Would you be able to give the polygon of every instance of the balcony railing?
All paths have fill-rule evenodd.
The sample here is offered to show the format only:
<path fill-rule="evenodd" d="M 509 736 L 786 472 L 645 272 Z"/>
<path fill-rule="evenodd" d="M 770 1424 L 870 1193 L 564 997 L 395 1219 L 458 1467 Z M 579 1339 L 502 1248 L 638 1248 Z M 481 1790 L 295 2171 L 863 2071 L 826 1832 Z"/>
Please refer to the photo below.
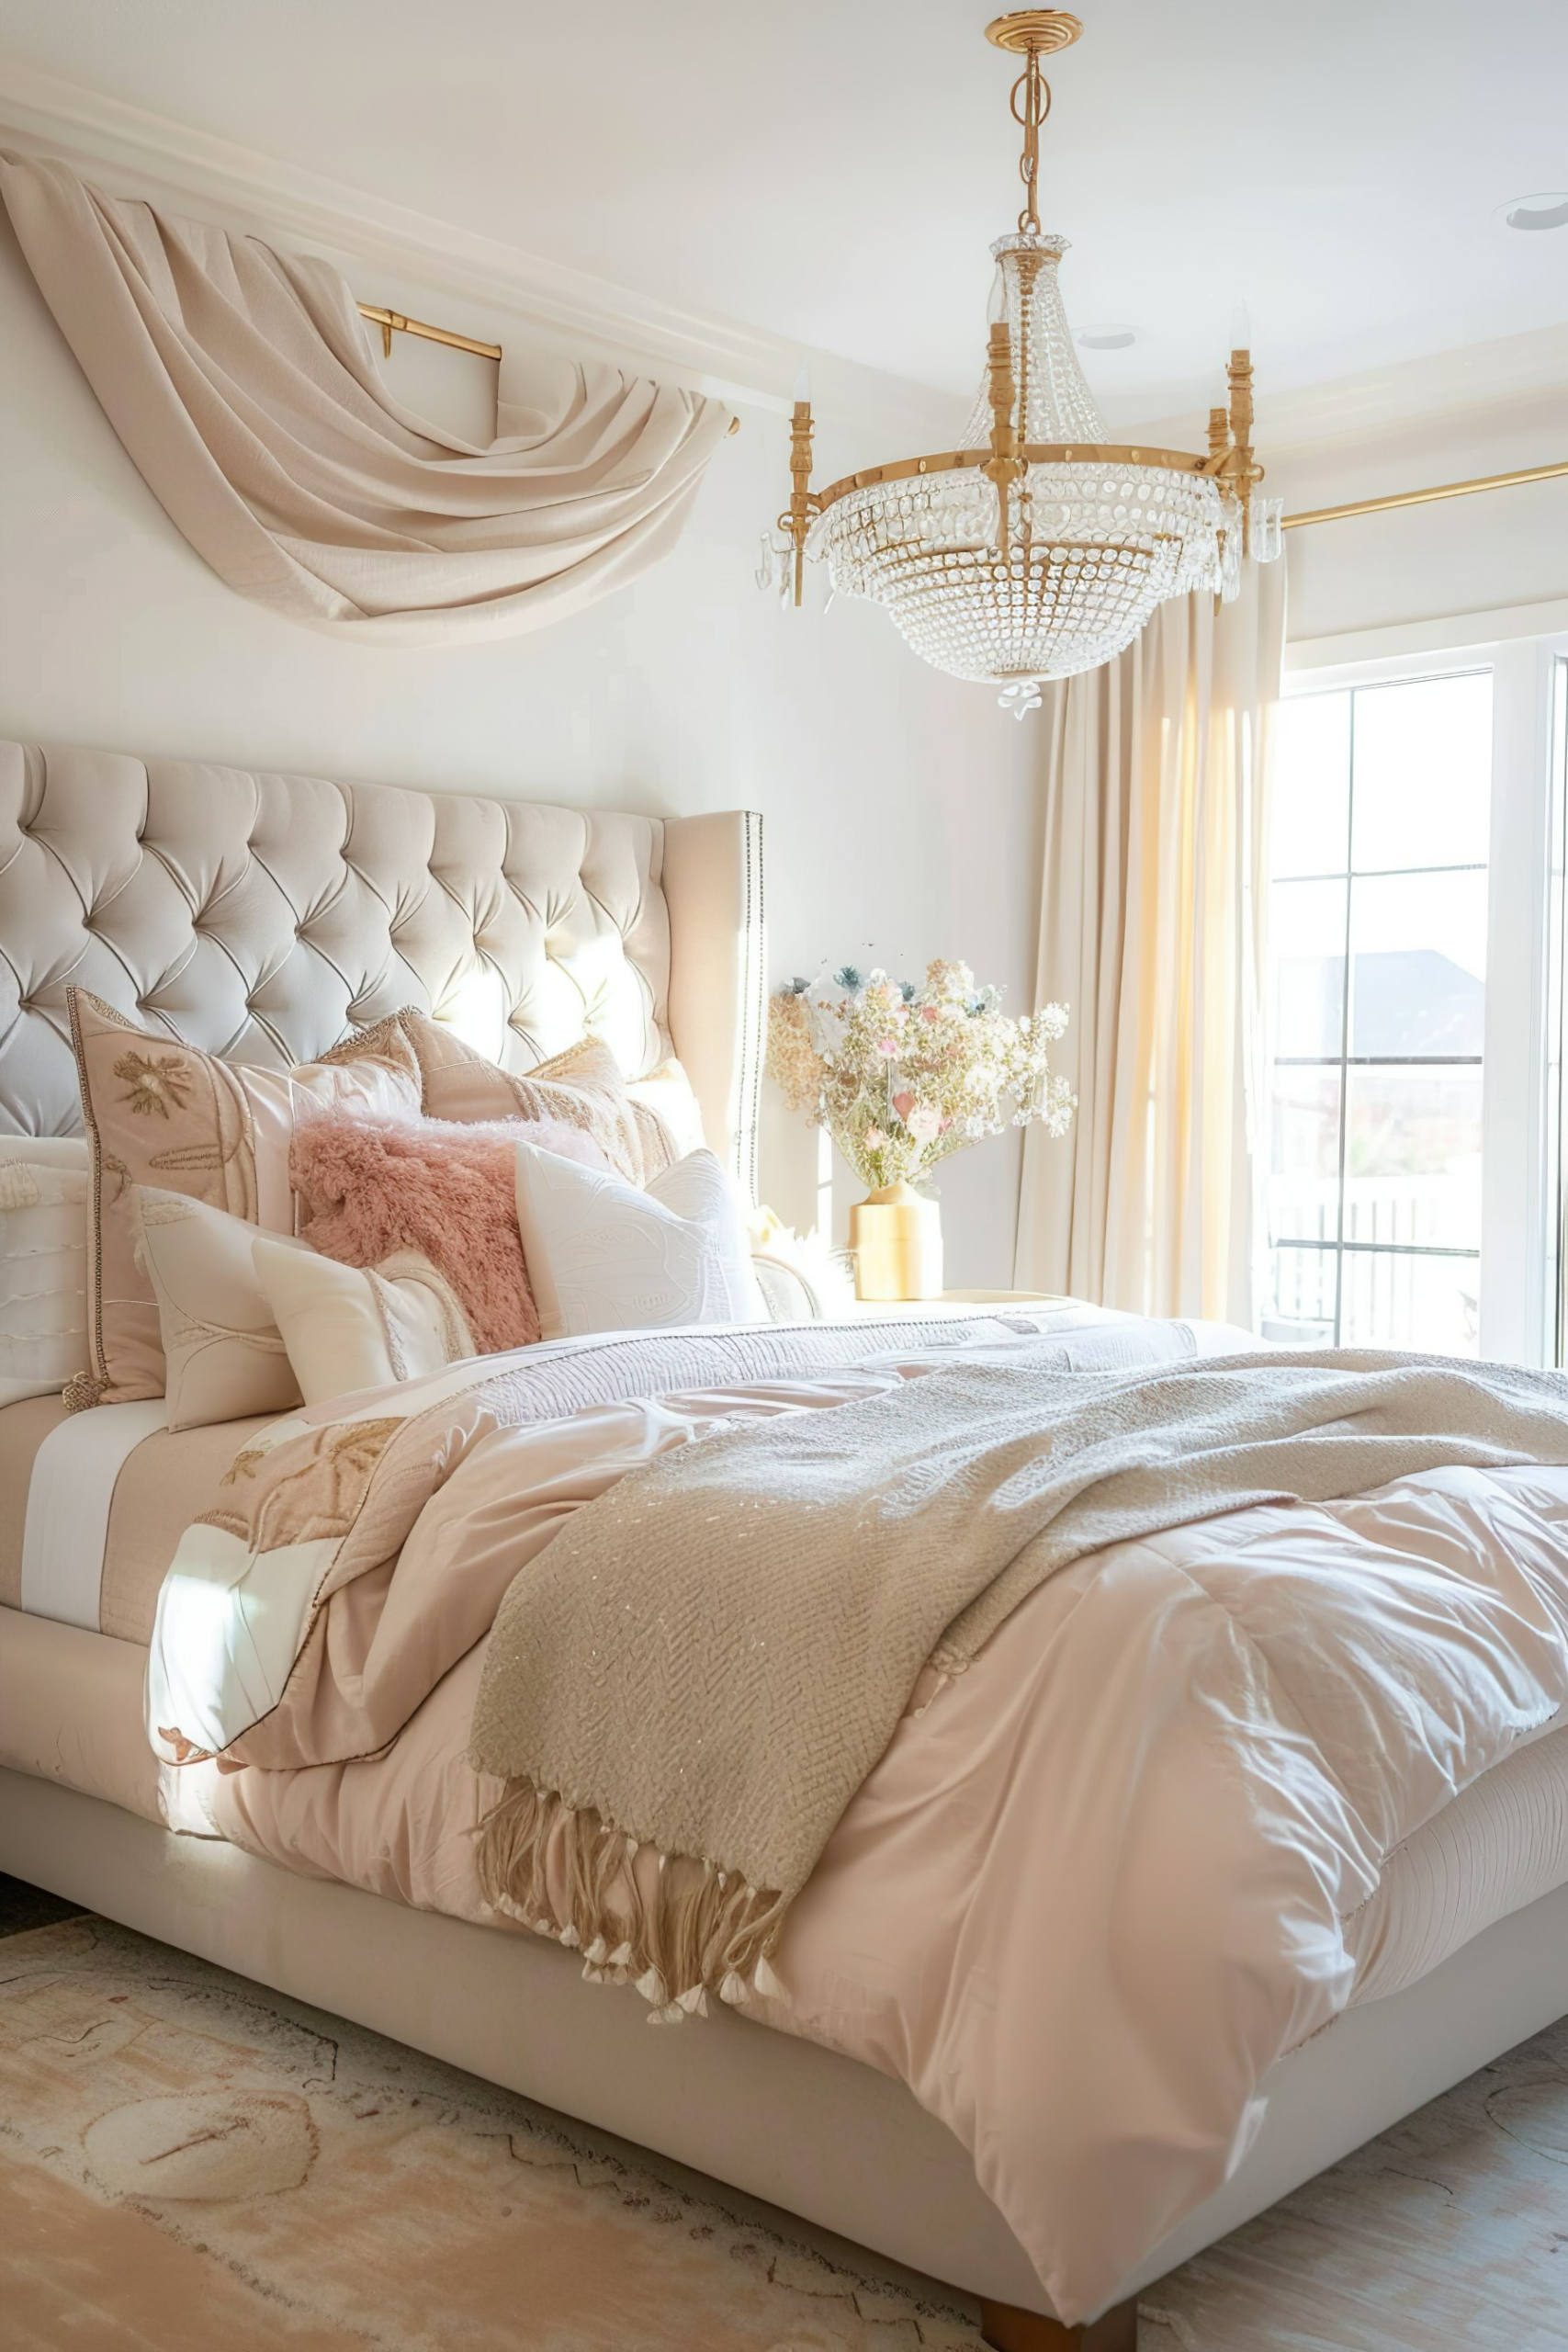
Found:
<path fill-rule="evenodd" d="M 1265 1337 L 1299 1343 L 1428 1347 L 1467 1355 L 1477 1352 L 1479 1322 L 1480 1164 L 1468 1162 L 1438 1174 L 1346 1178 L 1340 1231 L 1340 1186 L 1332 1179 L 1276 1178 L 1270 1182 L 1269 1201 L 1272 1279 L 1259 1326 Z"/>

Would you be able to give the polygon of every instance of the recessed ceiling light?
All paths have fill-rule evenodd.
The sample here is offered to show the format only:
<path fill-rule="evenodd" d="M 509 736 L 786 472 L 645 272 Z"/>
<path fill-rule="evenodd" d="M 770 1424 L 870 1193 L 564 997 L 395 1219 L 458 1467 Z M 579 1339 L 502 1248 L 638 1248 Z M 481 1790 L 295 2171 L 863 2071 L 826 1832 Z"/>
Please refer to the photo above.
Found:
<path fill-rule="evenodd" d="M 1507 226 L 1515 230 L 1531 232 L 1547 231 L 1568 226 L 1568 191 L 1560 190 L 1531 194 L 1512 200 L 1501 209 Z"/>
<path fill-rule="evenodd" d="M 1118 323 L 1095 325 L 1083 329 L 1077 334 L 1077 342 L 1084 348 L 1099 351 L 1121 350 L 1130 346 L 1137 340 L 1137 331 L 1131 326 Z"/>

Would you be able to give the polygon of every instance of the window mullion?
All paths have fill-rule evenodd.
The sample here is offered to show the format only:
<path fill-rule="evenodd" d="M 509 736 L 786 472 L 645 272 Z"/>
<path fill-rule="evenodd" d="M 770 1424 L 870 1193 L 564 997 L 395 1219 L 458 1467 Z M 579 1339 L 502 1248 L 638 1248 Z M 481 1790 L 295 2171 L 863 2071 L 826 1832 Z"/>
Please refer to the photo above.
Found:
<path fill-rule="evenodd" d="M 1334 1345 L 1342 1344 L 1345 1278 L 1344 1252 L 1348 1123 L 1348 1087 L 1349 1046 L 1353 1012 L 1353 959 L 1356 744 L 1358 693 L 1352 691 L 1349 699 L 1345 865 L 1346 868 L 1344 945 L 1339 1069 L 1339 1118 L 1337 1196 L 1337 1247 L 1335 1258 L 1335 1296 Z"/>
<path fill-rule="evenodd" d="M 1545 1085 L 1548 897 L 1551 841 L 1549 746 L 1549 678 L 1539 644 L 1523 640 L 1495 648 L 1493 751 L 1483 1128 L 1481 1349 L 1487 1356 L 1535 1363 L 1545 1360 L 1551 1332 L 1545 1281 Z"/>

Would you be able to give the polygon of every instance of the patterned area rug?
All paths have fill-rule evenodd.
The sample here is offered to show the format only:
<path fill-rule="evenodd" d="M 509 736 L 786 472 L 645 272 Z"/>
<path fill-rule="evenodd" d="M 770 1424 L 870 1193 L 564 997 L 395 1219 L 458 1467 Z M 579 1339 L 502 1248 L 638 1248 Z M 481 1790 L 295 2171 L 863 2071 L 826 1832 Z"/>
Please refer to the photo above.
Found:
<path fill-rule="evenodd" d="M 743 2199 L 721 2210 L 705 2183 L 453 2069 L 96 1917 L 81 1917 L 0 1940 L 0 2341 L 8 2352 L 57 2352 L 68 2346 L 164 2352 L 973 2352 L 979 2340 L 967 2313 L 931 2302 L 917 2284 L 832 2261 L 803 2230 L 785 2240 Z"/>
<path fill-rule="evenodd" d="M 973 2319 L 913 2278 L 505 2092 L 96 1918 L 79 1915 L 0 1941 L 0 2332 L 7 2352 L 976 2352 Z M 1509 2054 L 1150 2291 L 1141 2316 L 1141 2352 L 1563 2352 L 1568 2346 L 1568 2023 Z"/>

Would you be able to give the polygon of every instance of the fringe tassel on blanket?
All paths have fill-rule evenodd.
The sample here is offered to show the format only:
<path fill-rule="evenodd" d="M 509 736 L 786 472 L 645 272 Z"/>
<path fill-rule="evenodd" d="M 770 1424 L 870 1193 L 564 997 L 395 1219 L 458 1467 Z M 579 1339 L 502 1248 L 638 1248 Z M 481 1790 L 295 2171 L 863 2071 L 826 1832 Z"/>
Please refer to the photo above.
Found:
<path fill-rule="evenodd" d="M 583 1954 L 583 1976 L 592 1983 L 632 1984 L 649 2007 L 649 2023 L 677 2025 L 692 2015 L 706 2016 L 710 1991 L 729 2006 L 743 2004 L 753 1992 L 787 2005 L 788 1995 L 770 1962 L 788 1907 L 783 1894 L 751 1887 L 742 1877 L 694 1857 L 658 1855 L 656 1873 L 637 1871 L 639 1842 L 588 1808 L 578 1809 L 516 1779 L 478 1826 L 478 1874 L 486 1900 L 497 1910 Z M 558 1925 L 548 1893 L 550 1850 L 558 1832 L 565 1884 L 567 1924 Z"/>

